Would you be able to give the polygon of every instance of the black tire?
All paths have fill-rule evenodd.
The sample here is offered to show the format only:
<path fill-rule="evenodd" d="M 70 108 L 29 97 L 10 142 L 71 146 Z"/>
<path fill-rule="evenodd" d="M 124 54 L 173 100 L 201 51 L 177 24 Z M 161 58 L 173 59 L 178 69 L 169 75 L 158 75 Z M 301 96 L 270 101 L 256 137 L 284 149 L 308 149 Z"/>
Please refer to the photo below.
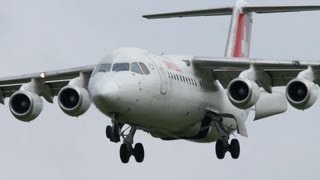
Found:
<path fill-rule="evenodd" d="M 112 130 L 112 135 L 111 138 L 112 136 L 111 141 L 118 143 L 116 142 L 120 142 L 120 137 L 119 126 L 114 126 L 113 130 L 112 128 L 113 132 Z"/>
<path fill-rule="evenodd" d="M 120 147 L 120 158 L 122 163 L 127 164 L 129 161 L 131 154 L 129 148 L 128 150 L 128 145 L 126 144 L 122 144 Z"/>
<path fill-rule="evenodd" d="M 113 133 L 112 128 L 111 126 L 107 126 L 106 129 L 106 135 L 108 139 L 111 139 Z"/>
<path fill-rule="evenodd" d="M 226 151 L 224 145 L 223 141 L 219 140 L 216 142 L 215 151 L 216 149 L 216 155 L 218 159 L 224 159 Z"/>
<path fill-rule="evenodd" d="M 231 143 L 230 144 L 230 152 L 233 159 L 238 159 L 240 155 L 240 144 L 238 140 L 236 139 L 232 139 Z"/>
<path fill-rule="evenodd" d="M 144 148 L 142 144 L 141 143 L 137 143 L 134 148 L 134 156 L 136 160 L 136 162 L 140 163 L 143 162 L 145 154 L 144 152 Z"/>

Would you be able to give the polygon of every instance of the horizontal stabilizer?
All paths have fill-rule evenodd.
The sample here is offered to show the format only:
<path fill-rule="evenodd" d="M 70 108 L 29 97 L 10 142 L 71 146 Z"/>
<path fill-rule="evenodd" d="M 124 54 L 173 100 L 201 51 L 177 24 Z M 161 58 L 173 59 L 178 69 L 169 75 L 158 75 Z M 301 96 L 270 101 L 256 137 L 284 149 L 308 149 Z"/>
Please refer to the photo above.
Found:
<path fill-rule="evenodd" d="M 243 11 L 248 13 L 252 12 L 257 13 L 277 13 L 292 12 L 309 11 L 313 11 L 320 10 L 320 5 L 315 5 L 297 6 L 286 6 L 273 5 L 269 6 L 247 6 L 243 8 Z"/>
<path fill-rule="evenodd" d="M 200 16 L 218 16 L 227 15 L 231 15 L 233 11 L 233 7 L 226 7 L 222 8 L 209 9 L 197 10 L 187 11 L 168 13 L 158 14 L 144 15 L 143 17 L 148 19 L 152 19 L 171 18 L 193 17 Z"/>
<path fill-rule="evenodd" d="M 215 16 L 232 15 L 233 9 L 235 7 L 224 7 L 220 8 L 208 9 L 176 12 L 159 14 L 144 15 L 143 17 L 149 19 L 173 18 L 191 17 L 204 16 Z M 313 11 L 320 10 L 320 5 L 312 5 L 298 6 L 294 5 L 290 6 L 286 5 L 277 5 L 263 6 L 259 6 L 247 5 L 247 6 L 240 7 L 244 13 L 277 13 L 292 12 L 309 11 Z"/>

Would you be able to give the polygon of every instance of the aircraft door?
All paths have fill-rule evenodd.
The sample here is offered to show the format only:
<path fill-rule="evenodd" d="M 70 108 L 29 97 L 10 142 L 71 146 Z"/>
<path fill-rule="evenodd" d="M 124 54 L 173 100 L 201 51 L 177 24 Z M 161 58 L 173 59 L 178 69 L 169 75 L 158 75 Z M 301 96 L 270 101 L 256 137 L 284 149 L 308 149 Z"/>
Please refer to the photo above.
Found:
<path fill-rule="evenodd" d="M 160 85 L 160 90 L 161 94 L 165 95 L 167 93 L 168 79 L 167 74 L 165 69 L 164 64 L 158 57 L 151 55 L 147 54 L 146 56 L 152 61 L 156 68 L 159 74 L 161 84 Z"/>

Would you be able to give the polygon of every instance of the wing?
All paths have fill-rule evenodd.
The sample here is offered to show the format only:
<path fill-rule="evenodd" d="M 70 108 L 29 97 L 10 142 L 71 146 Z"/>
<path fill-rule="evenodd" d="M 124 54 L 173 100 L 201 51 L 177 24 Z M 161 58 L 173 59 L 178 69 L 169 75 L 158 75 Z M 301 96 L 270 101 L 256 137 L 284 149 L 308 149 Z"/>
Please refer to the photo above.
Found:
<path fill-rule="evenodd" d="M 72 79 L 78 77 L 82 73 L 89 76 L 92 72 L 95 66 L 91 65 L 92 66 L 86 66 L 68 69 L 44 72 L 32 74 L 17 76 L 2 78 L 0 78 L 0 103 L 4 103 L 4 98 L 9 97 L 15 92 L 18 91 L 23 84 L 31 82 L 32 79 L 42 83 L 48 86 L 52 92 L 53 95 L 56 96 L 62 87 L 66 86 L 69 82 Z"/>
<path fill-rule="evenodd" d="M 310 67 L 320 70 L 320 62 L 311 61 L 289 60 L 277 60 L 257 59 L 225 58 L 198 57 L 197 57 L 194 56 L 193 63 L 197 68 L 204 69 L 209 69 L 213 70 L 216 79 L 220 81 L 222 85 L 226 88 L 233 79 L 238 77 L 240 73 L 248 69 L 252 66 L 267 73 L 271 79 L 272 86 L 286 86 L 290 80 L 296 78 L 299 74 L 301 72 L 308 69 Z M 318 84 L 320 82 L 315 82 Z"/>

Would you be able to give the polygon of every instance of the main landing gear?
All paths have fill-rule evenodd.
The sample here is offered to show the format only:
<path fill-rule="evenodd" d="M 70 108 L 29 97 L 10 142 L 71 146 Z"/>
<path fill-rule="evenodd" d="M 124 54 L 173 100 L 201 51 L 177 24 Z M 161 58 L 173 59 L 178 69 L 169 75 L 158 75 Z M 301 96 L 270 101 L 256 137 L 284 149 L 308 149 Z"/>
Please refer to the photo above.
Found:
<path fill-rule="evenodd" d="M 238 159 L 240 155 L 240 145 L 238 140 L 236 139 L 232 139 L 230 145 L 227 140 L 218 140 L 216 143 L 216 148 L 215 146 L 216 151 L 216 155 L 218 159 L 224 159 L 225 155 L 225 154 L 228 150 L 230 152 L 233 159 Z"/>
<path fill-rule="evenodd" d="M 112 116 L 112 126 L 107 126 L 106 131 L 106 135 L 108 139 L 112 142 L 118 143 L 121 139 L 120 140 L 121 136 L 123 139 L 123 143 L 121 144 L 119 154 L 120 152 L 120 158 L 123 164 L 124 163 L 128 163 L 130 159 L 131 155 L 135 157 L 136 162 L 140 163 L 143 162 L 145 153 L 144 152 L 144 148 L 142 144 L 140 143 L 136 143 L 134 147 L 133 146 L 134 141 L 133 140 L 136 130 L 136 127 L 132 126 L 129 127 L 122 131 L 121 130 L 124 125 L 120 124 L 116 121 L 115 116 Z M 124 133 L 128 130 L 130 130 L 129 131 L 128 135 Z"/>
<path fill-rule="evenodd" d="M 122 133 L 123 140 L 123 144 L 120 147 L 120 158 L 123 164 L 124 163 L 128 163 L 131 156 L 134 156 L 136 161 L 136 162 L 140 163 L 143 162 L 145 153 L 144 152 L 144 148 L 142 144 L 137 142 L 133 148 L 133 138 L 136 131 L 136 128 L 132 126 L 128 134 L 124 135 L 126 134 Z"/>

